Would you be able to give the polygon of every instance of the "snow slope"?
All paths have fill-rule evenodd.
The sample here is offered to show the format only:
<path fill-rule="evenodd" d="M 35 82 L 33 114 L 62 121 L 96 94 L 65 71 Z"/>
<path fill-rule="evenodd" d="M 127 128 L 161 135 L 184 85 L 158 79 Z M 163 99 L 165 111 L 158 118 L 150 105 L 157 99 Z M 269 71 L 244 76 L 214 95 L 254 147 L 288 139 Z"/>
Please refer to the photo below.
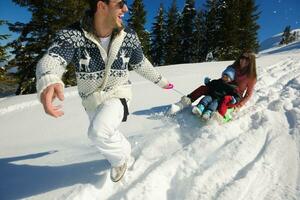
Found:
<path fill-rule="evenodd" d="M 112 200 L 125 199 L 134 200 L 167 199 L 208 200 L 215 199 L 230 200 L 245 199 L 250 200 L 271 199 L 300 199 L 299 153 L 300 139 L 300 47 L 296 46 L 287 50 L 275 49 L 259 54 L 257 59 L 258 77 L 255 94 L 249 103 L 237 113 L 234 121 L 221 125 L 214 121 L 204 124 L 191 114 L 190 109 L 186 109 L 173 118 L 165 117 L 164 112 L 171 103 L 178 101 L 181 95 L 175 91 L 163 90 L 133 73 L 132 77 L 134 94 L 130 109 L 131 113 L 127 123 L 122 124 L 121 131 L 127 136 L 133 147 L 133 155 L 136 159 L 120 183 L 112 183 L 109 178 L 109 165 L 87 138 L 88 119 L 82 107 L 75 88 L 67 88 L 64 106 L 65 115 L 61 118 L 54 119 L 44 114 L 41 106 L 36 99 L 36 95 L 26 95 L 0 99 L 0 125 L 1 129 L 0 152 L 0 199 L 71 199 L 80 200 L 107 199 Z M 223 62 L 202 63 L 160 67 L 159 69 L 175 86 L 178 91 L 185 94 L 190 92 L 203 82 L 204 76 L 219 77 L 223 69 L 233 61 Z"/>
<path fill-rule="evenodd" d="M 272 37 L 265 40 L 260 44 L 260 51 L 268 50 L 266 51 L 268 51 L 272 48 L 278 48 L 280 42 L 282 38 L 282 34 L 284 33 L 281 33 L 277 34 L 273 36 Z M 291 31 L 291 34 L 294 34 L 296 31 L 296 41 L 294 42 L 299 42 L 300 40 L 300 29 L 295 29 Z M 290 45 L 281 45 L 283 46 L 287 46 L 291 48 L 295 48 L 289 44 Z"/>

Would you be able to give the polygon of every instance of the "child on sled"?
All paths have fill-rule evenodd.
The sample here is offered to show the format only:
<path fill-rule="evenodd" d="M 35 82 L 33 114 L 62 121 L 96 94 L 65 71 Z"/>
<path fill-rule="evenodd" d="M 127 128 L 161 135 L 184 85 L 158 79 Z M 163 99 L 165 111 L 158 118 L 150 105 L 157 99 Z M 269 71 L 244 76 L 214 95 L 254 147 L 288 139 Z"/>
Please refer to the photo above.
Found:
<path fill-rule="evenodd" d="M 192 112 L 194 114 L 200 117 L 205 121 L 209 120 L 218 108 L 220 103 L 225 98 L 227 103 L 234 104 L 238 102 L 241 98 L 239 94 L 236 91 L 237 86 L 234 81 L 235 75 L 235 69 L 231 67 L 229 67 L 222 73 L 222 77 L 220 79 L 210 80 L 209 78 L 205 78 L 204 84 L 208 87 L 208 91 L 207 95 L 203 97 L 197 105 L 193 107 Z M 226 113 L 227 109 L 226 104 L 222 104 L 222 110 L 220 114 L 224 117 Z"/>

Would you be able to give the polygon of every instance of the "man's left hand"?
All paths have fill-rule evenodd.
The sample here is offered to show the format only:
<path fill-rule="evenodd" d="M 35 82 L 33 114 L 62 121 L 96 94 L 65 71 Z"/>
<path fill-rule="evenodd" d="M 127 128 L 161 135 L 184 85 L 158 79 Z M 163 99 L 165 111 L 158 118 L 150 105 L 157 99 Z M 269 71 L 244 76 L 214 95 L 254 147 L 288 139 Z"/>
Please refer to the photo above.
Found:
<path fill-rule="evenodd" d="M 173 89 L 174 88 L 174 84 L 170 83 L 169 83 L 163 88 L 166 89 Z"/>

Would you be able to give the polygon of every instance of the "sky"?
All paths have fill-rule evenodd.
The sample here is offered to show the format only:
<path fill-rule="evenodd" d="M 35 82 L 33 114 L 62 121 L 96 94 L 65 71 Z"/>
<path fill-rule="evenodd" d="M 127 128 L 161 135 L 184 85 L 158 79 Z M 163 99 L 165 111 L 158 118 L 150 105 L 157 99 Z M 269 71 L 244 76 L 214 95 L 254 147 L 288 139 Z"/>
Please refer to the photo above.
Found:
<path fill-rule="evenodd" d="M 283 31 L 286 26 L 290 25 L 293 29 L 300 28 L 300 0 L 256 0 L 257 5 L 259 6 L 259 10 L 261 13 L 258 23 L 261 27 L 258 33 L 259 43 L 270 37 Z M 30 12 L 25 8 L 22 8 L 16 5 L 10 0 L 0 0 L 0 19 L 4 19 L 13 22 L 19 21 L 22 22 L 27 22 L 30 20 L 31 16 Z M 144 0 L 145 8 L 147 12 L 147 21 L 146 28 L 150 30 L 155 17 L 158 11 L 159 6 L 162 1 L 165 9 L 169 9 L 171 4 L 172 0 Z M 8 32 L 7 27 L 1 26 L 0 29 L 0 34 L 7 33 L 12 34 L 11 38 L 17 37 L 17 34 Z M 197 9 L 203 8 L 204 0 L 196 0 L 196 5 Z M 184 5 L 184 0 L 177 0 L 177 3 L 179 10 L 182 10 Z M 129 7 L 132 4 L 133 0 L 128 0 Z"/>

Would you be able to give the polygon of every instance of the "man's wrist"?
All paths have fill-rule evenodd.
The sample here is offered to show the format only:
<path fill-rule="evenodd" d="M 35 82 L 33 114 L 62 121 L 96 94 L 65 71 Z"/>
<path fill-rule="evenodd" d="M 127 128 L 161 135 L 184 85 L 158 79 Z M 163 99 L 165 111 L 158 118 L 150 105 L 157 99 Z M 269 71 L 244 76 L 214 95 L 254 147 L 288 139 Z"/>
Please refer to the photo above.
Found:
<path fill-rule="evenodd" d="M 162 77 L 161 79 L 157 84 L 159 87 L 164 88 L 168 86 L 169 82 L 166 78 Z"/>
<path fill-rule="evenodd" d="M 41 95 L 44 90 L 51 85 L 57 84 L 61 84 L 63 90 L 64 86 L 64 84 L 61 79 L 57 76 L 55 75 L 49 74 L 44 76 L 43 76 L 38 80 L 37 81 L 37 91 L 38 99 L 41 100 Z"/>

